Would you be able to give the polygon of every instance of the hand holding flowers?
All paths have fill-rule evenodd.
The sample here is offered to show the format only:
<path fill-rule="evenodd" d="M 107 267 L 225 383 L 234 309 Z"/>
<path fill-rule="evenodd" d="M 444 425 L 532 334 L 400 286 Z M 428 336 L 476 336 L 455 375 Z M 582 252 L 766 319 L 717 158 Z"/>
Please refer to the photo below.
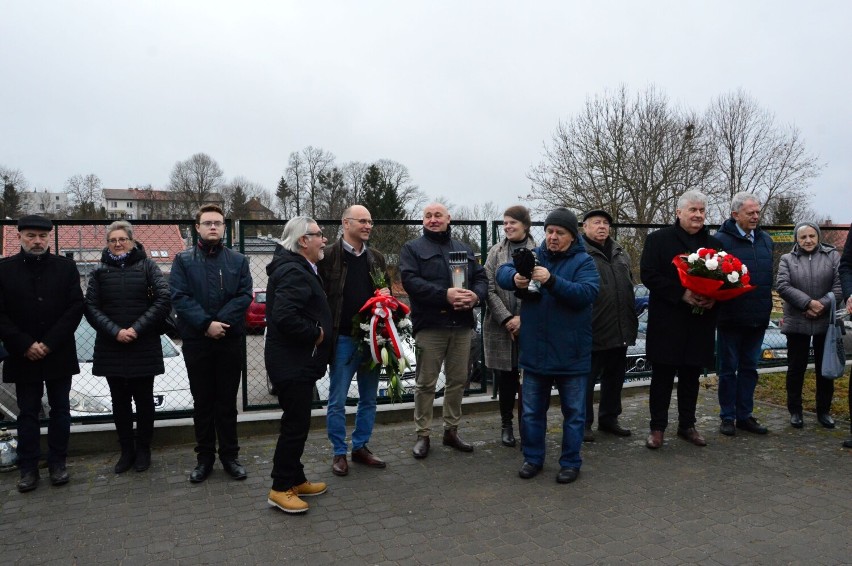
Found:
<path fill-rule="evenodd" d="M 689 254 L 678 254 L 673 260 L 683 287 L 687 290 L 684 294 L 684 300 L 693 306 L 693 313 L 701 314 L 704 309 L 713 307 L 715 302 L 733 299 L 755 288 L 751 285 L 747 266 L 731 254 L 710 248 L 699 248 L 696 252 Z"/>

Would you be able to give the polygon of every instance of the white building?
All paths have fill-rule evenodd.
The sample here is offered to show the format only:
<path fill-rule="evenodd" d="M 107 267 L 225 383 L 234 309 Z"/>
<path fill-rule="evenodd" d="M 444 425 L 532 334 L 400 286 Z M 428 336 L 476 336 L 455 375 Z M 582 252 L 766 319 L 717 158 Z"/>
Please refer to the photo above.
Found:
<path fill-rule="evenodd" d="M 46 190 L 34 190 L 20 193 L 20 207 L 22 215 L 29 215 L 34 214 L 58 216 L 65 215 L 69 209 L 68 194 L 63 192 L 49 192 Z"/>

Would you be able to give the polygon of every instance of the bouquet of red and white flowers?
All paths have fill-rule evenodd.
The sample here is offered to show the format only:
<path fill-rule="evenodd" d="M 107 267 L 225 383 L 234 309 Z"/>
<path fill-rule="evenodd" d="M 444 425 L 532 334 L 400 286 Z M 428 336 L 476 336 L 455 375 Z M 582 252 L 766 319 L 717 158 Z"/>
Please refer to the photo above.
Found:
<path fill-rule="evenodd" d="M 366 363 L 370 369 L 380 366 L 384 370 L 388 380 L 387 394 L 393 402 L 401 400 L 403 392 L 400 379 L 404 372 L 411 364 L 403 350 L 402 341 L 410 339 L 413 325 L 409 315 L 411 308 L 392 296 L 381 294 L 380 289 L 387 287 L 383 274 L 375 273 L 371 274 L 376 290 L 371 298 L 367 300 L 353 320 L 353 334 L 361 350 L 365 348 L 369 351 L 370 358 Z"/>
<path fill-rule="evenodd" d="M 673 260 L 683 287 L 696 293 L 713 299 L 717 301 L 726 301 L 737 297 L 755 288 L 750 282 L 750 277 L 747 266 L 740 260 L 731 254 L 710 248 L 699 248 L 696 252 L 689 254 L 678 254 Z M 703 312 L 702 308 L 696 306 L 692 312 L 697 313 Z"/>

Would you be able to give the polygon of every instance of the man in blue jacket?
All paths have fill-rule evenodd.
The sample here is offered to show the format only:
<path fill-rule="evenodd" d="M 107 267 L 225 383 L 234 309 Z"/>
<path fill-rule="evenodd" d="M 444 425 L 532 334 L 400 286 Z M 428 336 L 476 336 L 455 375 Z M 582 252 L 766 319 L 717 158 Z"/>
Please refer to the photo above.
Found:
<path fill-rule="evenodd" d="M 413 329 L 417 350 L 417 370 L 414 415 L 417 439 L 412 452 L 415 458 L 422 459 L 428 455 L 436 383 L 442 366 L 445 370 L 446 380 L 443 408 L 444 431 L 443 444 L 464 452 L 473 452 L 473 446 L 458 437 L 457 428 L 461 419 L 461 408 L 470 354 L 471 330 L 474 326 L 473 307 L 486 300 L 488 283 L 486 273 L 466 244 L 450 237 L 450 216 L 446 207 L 439 203 L 432 203 L 425 207 L 423 215 L 423 236 L 403 244 L 400 255 L 400 267 L 402 283 L 410 298 Z M 450 262 L 453 262 L 466 283 L 454 280 Z"/>
<path fill-rule="evenodd" d="M 523 300 L 521 308 L 521 326 L 519 340 L 519 367 L 523 369 L 523 443 L 524 462 L 518 473 L 521 478 L 530 479 L 540 472 L 544 464 L 547 415 L 553 384 L 558 388 L 563 418 L 560 469 L 556 477 L 558 483 L 571 483 L 577 479 L 582 461 L 580 454 L 584 433 L 586 405 L 586 385 L 591 369 L 592 347 L 592 310 L 599 291 L 599 275 L 593 259 L 586 253 L 584 244 L 578 235 L 578 222 L 574 213 L 564 208 L 556 208 L 545 219 L 545 240 L 535 251 L 539 265 L 534 268 L 531 279 L 540 283 L 540 300 Z M 504 289 L 519 289 L 523 295 L 531 280 L 520 275 L 512 263 L 505 263 L 497 271 L 497 284 Z"/>
<path fill-rule="evenodd" d="M 720 433 L 730 436 L 736 435 L 736 428 L 761 435 L 768 432 L 767 428 L 759 423 L 752 414 L 754 392 L 758 378 L 757 367 L 764 335 L 772 308 L 773 241 L 769 235 L 758 227 L 761 206 L 757 197 L 751 193 L 739 192 L 731 200 L 731 217 L 725 221 L 715 235 L 726 251 L 739 259 L 747 266 L 752 282 L 756 289 L 735 299 L 718 304 L 718 393 L 721 423 Z"/>
<path fill-rule="evenodd" d="M 226 472 L 235 479 L 246 479 L 246 471 L 238 459 L 237 417 L 236 398 L 240 382 L 242 337 L 245 333 L 245 312 L 252 301 L 252 282 L 246 257 L 224 246 L 225 225 L 223 211 L 217 205 L 204 205 L 196 215 L 196 227 L 199 237 L 197 245 L 176 255 L 171 271 L 170 282 L 172 303 L 177 313 L 177 327 L 183 342 L 183 351 L 194 402 L 194 422 L 196 441 L 197 465 L 188 478 L 193 484 L 202 482 L 211 474 L 215 458 L 217 437 L 219 445 L 219 457 Z"/>
<path fill-rule="evenodd" d="M 839 265 L 839 273 L 841 281 L 843 297 L 846 299 L 846 308 L 848 313 L 852 314 L 852 230 L 849 230 Z M 849 405 L 850 413 L 852 413 L 852 377 L 849 380 Z M 844 442 L 843 446 L 847 448 L 852 448 L 852 436 Z M 850 431 L 852 431 L 852 425 L 850 425 Z"/>

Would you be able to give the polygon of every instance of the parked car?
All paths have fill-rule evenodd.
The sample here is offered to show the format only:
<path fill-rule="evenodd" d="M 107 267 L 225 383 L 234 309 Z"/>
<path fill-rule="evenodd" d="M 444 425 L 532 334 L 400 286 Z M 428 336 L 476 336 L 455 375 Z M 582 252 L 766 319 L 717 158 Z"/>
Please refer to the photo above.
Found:
<path fill-rule="evenodd" d="M 75 332 L 78 362 L 80 366 L 80 374 L 74 376 L 70 395 L 71 417 L 112 415 L 111 397 L 105 377 L 91 375 L 96 332 L 84 317 Z M 157 412 L 193 410 L 193 403 L 188 376 L 181 350 L 168 336 L 162 335 L 161 340 L 165 370 L 164 374 L 155 376 L 154 389 L 154 405 Z"/>
<path fill-rule="evenodd" d="M 253 297 L 245 316 L 246 331 L 250 333 L 255 332 L 259 333 L 264 331 L 266 327 L 266 289 L 262 288 L 255 288 L 253 291 Z"/>
<path fill-rule="evenodd" d="M 642 313 L 647 310 L 650 292 L 643 284 L 634 285 L 635 308 L 637 315 Z"/>

